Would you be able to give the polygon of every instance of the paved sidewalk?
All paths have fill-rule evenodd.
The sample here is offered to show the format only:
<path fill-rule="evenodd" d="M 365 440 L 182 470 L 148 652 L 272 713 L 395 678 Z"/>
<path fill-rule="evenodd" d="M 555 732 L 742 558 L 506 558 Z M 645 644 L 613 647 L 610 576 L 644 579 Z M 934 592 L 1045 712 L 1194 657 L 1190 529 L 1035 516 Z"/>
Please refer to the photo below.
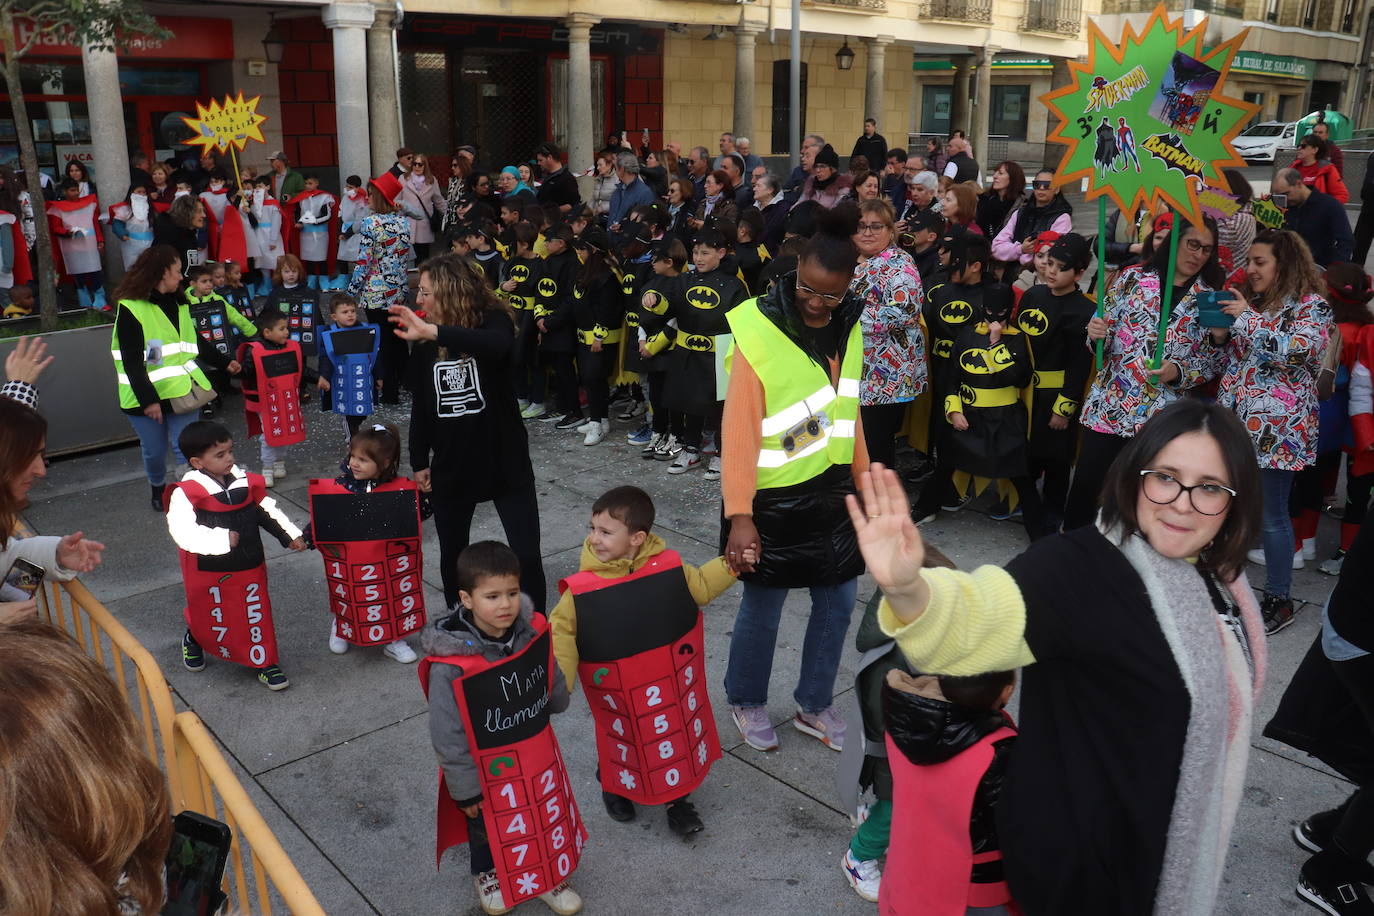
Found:
<path fill-rule="evenodd" d="M 240 778 L 329 914 L 480 914 L 461 849 L 434 871 L 434 806 L 437 778 L 415 666 L 400 666 L 372 649 L 331 655 L 321 561 L 317 553 L 294 554 L 268 543 L 271 591 L 284 671 L 293 679 L 290 690 L 271 694 L 243 668 L 212 662 L 196 675 L 179 665 L 183 599 L 176 555 L 161 516 L 151 511 L 136 447 L 54 462 L 47 479 L 35 484 L 25 519 L 43 534 L 80 530 L 108 545 L 105 564 L 86 584 L 154 653 L 182 705 L 196 710 L 222 744 Z M 707 609 L 706 640 L 712 699 L 725 754 L 695 798 L 708 829 L 688 844 L 669 833 L 661 810 L 641 809 L 639 821 L 622 825 L 607 818 L 593 780 L 595 754 L 590 715 L 579 690 L 569 711 L 554 719 L 590 836 L 575 882 L 591 914 L 803 914 L 875 912 L 849 889 L 837 865 L 850 833 L 832 783 L 839 755 L 787 726 L 807 608 L 804 592 L 789 599 L 778 642 L 770 714 L 780 728 L 781 749 L 765 755 L 743 745 L 729 718 L 721 680 L 740 589 L 734 588 Z M 1292 749 L 1258 737 L 1294 669 L 1317 632 L 1321 603 L 1334 582 L 1309 566 L 1295 575 L 1294 594 L 1308 603 L 1296 623 L 1272 641 L 1270 679 L 1259 710 L 1245 796 L 1217 912 L 1229 916 L 1313 911 L 1292 894 L 1302 854 L 1288 836 L 1294 821 L 1342 801 L 1350 787 Z M 574 572 L 592 500 L 610 486 L 630 482 L 649 489 L 658 504 L 658 532 L 690 562 L 700 563 L 717 554 L 719 490 L 698 472 L 669 478 L 664 463 L 643 461 L 625 439 L 624 423 L 600 447 L 584 448 L 580 437 L 530 422 L 542 523 L 543 548 L 551 592 L 559 578 Z M 1022 528 L 970 509 L 929 524 L 926 535 L 963 568 L 1006 561 L 1024 546 Z M 290 474 L 274 493 L 294 520 L 304 521 L 306 475 L 333 476 L 343 449 L 342 422 L 306 404 L 312 442 L 291 449 Z M 426 597 L 432 613 L 440 609 L 436 543 L 427 525 Z M 503 536 L 489 505 L 477 513 L 473 539 Z M 850 643 L 836 687 L 849 699 L 856 656 Z M 255 445 L 240 439 L 235 452 L 246 466 L 257 469 Z M 1336 524 L 1323 520 L 1320 557 L 1334 548 Z M 240 436 L 244 426 L 234 398 L 224 421 Z M 866 576 L 859 589 L 860 608 L 874 588 Z M 402 422 L 409 408 L 388 408 Z M 534 901 L 520 911 L 547 912 Z"/>

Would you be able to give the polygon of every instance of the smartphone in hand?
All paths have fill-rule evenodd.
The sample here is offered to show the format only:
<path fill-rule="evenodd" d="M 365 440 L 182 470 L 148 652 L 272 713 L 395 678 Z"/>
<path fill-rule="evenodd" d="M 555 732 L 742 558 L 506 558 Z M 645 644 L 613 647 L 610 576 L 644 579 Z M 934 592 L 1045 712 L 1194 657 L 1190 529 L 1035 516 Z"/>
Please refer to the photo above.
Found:
<path fill-rule="evenodd" d="M 228 826 L 221 822 L 192 811 L 183 811 L 174 818 L 174 832 L 166 860 L 167 901 L 161 911 L 162 916 L 214 916 L 220 912 L 227 900 L 221 888 L 225 868 L 232 841 L 232 835 Z"/>

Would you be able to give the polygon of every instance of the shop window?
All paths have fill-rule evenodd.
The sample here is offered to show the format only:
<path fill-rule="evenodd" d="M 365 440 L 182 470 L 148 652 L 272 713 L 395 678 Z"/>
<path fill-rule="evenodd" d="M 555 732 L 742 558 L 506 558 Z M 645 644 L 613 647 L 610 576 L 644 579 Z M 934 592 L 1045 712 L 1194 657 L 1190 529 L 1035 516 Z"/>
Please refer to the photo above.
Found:
<path fill-rule="evenodd" d="M 1030 87 L 1026 85 L 992 85 L 991 90 L 991 107 L 989 129 L 989 136 L 1002 137 L 1015 141 L 1025 141 L 1027 133 Z"/>
<path fill-rule="evenodd" d="M 773 61 L 772 84 L 772 113 L 770 142 L 772 151 L 775 155 L 792 155 L 790 138 L 791 120 L 790 86 L 791 82 L 791 60 Z M 807 107 L 808 66 L 803 62 L 800 69 L 800 134 L 803 138 L 806 134 L 805 114 Z"/>
<path fill-rule="evenodd" d="M 549 61 L 550 71 L 550 109 L 553 141 L 563 150 L 569 150 L 570 122 L 568 103 L 568 89 L 569 83 L 567 58 L 556 58 Z M 600 58 L 591 60 L 591 111 L 594 149 L 599 149 L 604 141 L 606 130 L 606 61 Z M 576 169 L 586 168 L 586 163 L 577 163 Z"/>
<path fill-rule="evenodd" d="M 399 55 L 400 87 L 403 138 L 406 145 L 418 150 L 441 154 L 451 149 L 451 125 L 453 113 L 450 101 L 448 79 L 448 55 L 443 52 L 402 50 Z"/>
<path fill-rule="evenodd" d="M 952 88 L 948 86 L 939 86 L 925 85 L 922 92 L 921 129 L 922 134 L 944 137 L 949 135 L 952 100 Z"/>

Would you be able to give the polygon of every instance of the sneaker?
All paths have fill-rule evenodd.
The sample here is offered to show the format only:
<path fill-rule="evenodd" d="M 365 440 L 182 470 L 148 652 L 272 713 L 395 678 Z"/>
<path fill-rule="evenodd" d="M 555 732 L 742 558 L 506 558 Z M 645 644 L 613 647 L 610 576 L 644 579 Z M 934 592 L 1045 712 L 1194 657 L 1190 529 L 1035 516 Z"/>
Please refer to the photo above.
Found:
<path fill-rule="evenodd" d="M 556 424 L 555 428 L 561 430 L 566 430 L 575 429 L 587 422 L 586 418 L 579 413 L 575 414 L 570 413 L 562 417 Z"/>
<path fill-rule="evenodd" d="M 580 433 L 584 433 L 595 426 L 599 425 L 598 421 L 594 419 L 588 418 L 580 425 L 574 428 L 574 431 Z"/>
<path fill-rule="evenodd" d="M 272 665 L 258 670 L 258 679 L 272 691 L 280 691 L 290 686 L 290 682 L 278 665 Z"/>
<path fill-rule="evenodd" d="M 527 399 L 521 398 L 517 398 L 517 404 L 519 411 L 523 413 L 530 405 L 530 403 Z"/>
<path fill-rule="evenodd" d="M 704 824 L 692 803 L 684 798 L 667 805 L 667 820 L 669 828 L 676 835 L 684 839 L 688 838 L 704 829 Z"/>
<path fill-rule="evenodd" d="M 585 436 L 582 444 L 585 446 L 595 446 L 602 442 L 610 432 L 610 420 L 600 420 L 598 421 L 593 421 L 584 428 Z"/>
<path fill-rule="evenodd" d="M 988 511 L 988 518 L 995 520 L 1004 521 L 1016 519 L 1021 517 L 1022 513 L 1021 509 L 1019 505 L 1014 509 L 1009 508 L 1008 501 L 1004 500 L 1000 500 Z"/>
<path fill-rule="evenodd" d="M 580 896 L 570 886 L 568 882 L 564 881 L 548 892 L 539 895 L 539 899 L 545 903 L 552 911 L 560 916 L 572 916 L 582 910 L 583 902 Z"/>
<path fill-rule="evenodd" d="M 284 460 L 275 460 L 273 464 L 273 475 L 279 480 L 287 476 L 286 464 Z"/>
<path fill-rule="evenodd" d="M 383 654 L 402 664 L 409 664 L 415 662 L 418 656 L 405 640 L 401 639 L 389 644 L 383 649 Z"/>
<path fill-rule="evenodd" d="M 1273 635 L 1290 625 L 1296 616 L 1296 611 L 1291 598 L 1265 594 L 1261 602 L 1261 612 L 1267 635 Z"/>
<path fill-rule="evenodd" d="M 700 450 L 703 455 L 710 456 L 719 454 L 716 437 L 717 433 L 707 433 L 703 435 L 702 446 Z"/>
<path fill-rule="evenodd" d="M 273 488 L 275 484 L 275 478 L 273 470 L 271 467 L 264 467 L 262 473 L 265 485 L 268 488 Z"/>
<path fill-rule="evenodd" d="M 1304 561 L 1316 560 L 1316 540 L 1313 536 L 1312 538 L 1306 538 L 1302 541 L 1301 548 L 1301 555 Z"/>
<path fill-rule="evenodd" d="M 809 714 L 799 710 L 791 722 L 797 730 L 817 738 L 824 744 L 837 752 L 842 751 L 846 732 L 846 724 L 832 706 L 815 714 Z"/>
<path fill-rule="evenodd" d="M 929 478 L 936 470 L 935 464 L 928 459 L 923 461 L 905 475 L 905 482 L 915 484 L 923 482 Z"/>
<path fill-rule="evenodd" d="M 551 422 L 559 420 L 564 416 L 556 411 L 543 410 L 535 419 L 545 422 Z"/>
<path fill-rule="evenodd" d="M 617 822 L 627 822 L 635 820 L 637 813 L 634 802 L 626 797 L 602 790 L 603 803 L 609 816 Z"/>
<path fill-rule="evenodd" d="M 1332 576 L 1338 576 L 1340 575 L 1346 553 L 1346 549 L 1338 549 L 1336 553 L 1330 558 L 1324 561 L 1318 565 L 1318 570 L 1323 573 Z"/>
<path fill-rule="evenodd" d="M 499 916 L 510 912 L 512 907 L 506 905 L 503 897 L 497 872 L 493 870 L 474 876 L 474 880 L 479 900 L 479 904 L 484 912 L 493 916 Z"/>
<path fill-rule="evenodd" d="M 662 445 L 655 450 L 655 459 L 662 461 L 670 461 L 676 458 L 682 452 L 683 447 L 673 435 L 669 434 L 664 438 Z"/>
<path fill-rule="evenodd" d="M 627 435 L 627 440 L 629 444 L 636 445 L 645 445 L 651 442 L 655 437 L 650 424 L 645 422 L 632 432 Z"/>
<path fill-rule="evenodd" d="M 840 863 L 850 885 L 861 898 L 871 902 L 878 902 L 882 874 L 877 860 L 857 860 L 847 848 Z"/>
<path fill-rule="evenodd" d="M 213 402 L 201 407 L 199 415 L 202 420 L 209 420 L 214 418 L 216 411 L 216 409 Z"/>
<path fill-rule="evenodd" d="M 532 403 L 520 411 L 520 415 L 522 419 L 542 419 L 545 412 L 544 405 Z"/>
<path fill-rule="evenodd" d="M 188 630 L 183 637 L 182 650 L 182 657 L 183 665 L 188 671 L 199 672 L 205 668 L 205 662 L 203 649 L 193 637 Z"/>
<path fill-rule="evenodd" d="M 967 495 L 961 497 L 956 492 L 952 500 L 942 504 L 940 508 L 945 511 L 953 512 L 957 512 L 968 505 L 972 500 L 973 496 L 971 492 Z"/>
<path fill-rule="evenodd" d="M 1374 907 L 1356 871 L 1344 857 L 1335 852 L 1324 852 L 1313 856 L 1301 868 L 1296 890 L 1298 897 L 1331 916 L 1374 916 Z"/>
<path fill-rule="evenodd" d="M 778 748 L 778 741 L 776 733 L 768 717 L 766 708 L 762 706 L 731 706 L 731 715 L 744 740 L 749 746 L 761 751 L 770 751 Z"/>
<path fill-rule="evenodd" d="M 1339 808 L 1314 815 L 1295 825 L 1292 834 L 1295 841 L 1301 848 L 1313 853 L 1320 853 L 1330 841 L 1332 828 L 1342 813 Z M 1359 881 L 1365 884 L 1374 884 L 1374 866 L 1366 861 L 1357 864 Z M 1322 826 L 1321 820 L 1325 821 L 1326 826 Z"/>
<path fill-rule="evenodd" d="M 871 813 L 872 805 L 865 802 L 858 805 L 854 814 L 850 816 L 851 823 L 851 827 L 856 829 L 867 821 Z"/>
<path fill-rule="evenodd" d="M 328 647 L 332 653 L 341 655 L 346 653 L 349 647 L 349 643 L 337 634 L 337 618 L 331 624 L 331 629 L 328 642 Z"/>
<path fill-rule="evenodd" d="M 644 401 L 631 401 L 622 412 L 618 415 L 618 419 L 624 421 L 632 420 L 642 416 L 647 412 L 647 406 Z"/>
<path fill-rule="evenodd" d="M 1265 552 L 1261 547 L 1247 552 L 1247 557 L 1249 562 L 1262 566 L 1266 565 Z M 1292 568 L 1295 570 L 1300 570 L 1304 568 L 1304 560 L 1302 551 L 1299 549 L 1294 552 L 1292 562 Z"/>
<path fill-rule="evenodd" d="M 674 475 L 682 474 L 701 466 L 701 457 L 698 450 L 689 447 L 682 450 L 668 468 L 668 473 Z"/>
<path fill-rule="evenodd" d="M 920 526 L 935 520 L 938 516 L 938 510 L 932 509 L 919 514 L 919 517 L 913 512 L 913 523 L 919 527 Z"/>
<path fill-rule="evenodd" d="M 641 458 L 652 460 L 656 457 L 658 449 L 666 444 L 667 435 L 659 433 L 653 436 L 648 442 L 642 450 L 640 454 Z"/>

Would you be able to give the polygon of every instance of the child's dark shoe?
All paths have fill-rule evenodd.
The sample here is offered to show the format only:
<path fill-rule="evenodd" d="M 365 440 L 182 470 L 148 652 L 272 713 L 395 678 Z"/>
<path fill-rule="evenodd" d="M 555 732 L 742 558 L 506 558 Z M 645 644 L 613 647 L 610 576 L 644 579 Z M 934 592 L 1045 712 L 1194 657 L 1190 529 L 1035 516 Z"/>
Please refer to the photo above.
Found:
<path fill-rule="evenodd" d="M 259 670 L 258 679 L 272 691 L 280 691 L 290 686 L 289 680 L 277 665 L 271 665 Z"/>
<path fill-rule="evenodd" d="M 634 804 L 630 799 L 602 790 L 603 802 L 608 814 L 613 820 L 621 822 L 628 822 L 636 819 L 636 809 Z"/>
<path fill-rule="evenodd" d="M 704 825 L 693 804 L 685 799 L 681 799 L 667 806 L 667 819 L 670 830 L 677 835 L 685 839 L 704 830 Z"/>
<path fill-rule="evenodd" d="M 189 671 L 196 672 L 203 670 L 205 666 L 204 653 L 202 648 L 192 636 L 188 630 L 184 635 L 182 647 L 183 666 Z"/>

